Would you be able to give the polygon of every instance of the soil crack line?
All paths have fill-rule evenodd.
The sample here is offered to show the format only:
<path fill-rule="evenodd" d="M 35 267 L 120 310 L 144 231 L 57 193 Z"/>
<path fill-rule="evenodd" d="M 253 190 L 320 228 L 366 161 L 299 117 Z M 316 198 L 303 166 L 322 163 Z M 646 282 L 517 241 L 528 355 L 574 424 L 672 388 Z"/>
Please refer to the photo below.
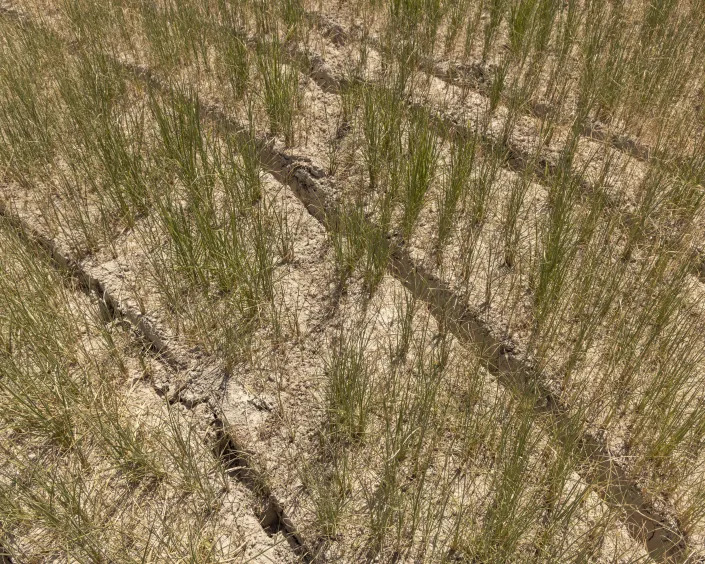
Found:
<path fill-rule="evenodd" d="M 208 405 L 209 428 L 214 431 L 213 452 L 231 477 L 241 483 L 253 494 L 258 503 L 255 513 L 264 531 L 271 537 L 279 533 L 284 536 L 293 552 L 304 562 L 313 562 L 312 551 L 308 550 L 292 520 L 287 515 L 283 505 L 268 486 L 266 476 L 256 468 L 255 456 L 242 446 L 226 423 L 219 406 L 223 388 L 220 384 L 227 376 L 224 368 L 216 366 L 213 374 L 208 374 L 208 366 L 203 367 L 210 359 L 193 359 L 178 351 L 173 350 L 173 344 L 167 342 L 164 332 L 157 324 L 128 304 L 115 297 L 101 280 L 61 249 L 50 239 L 30 226 L 10 210 L 6 202 L 0 201 L 0 215 L 28 244 L 36 246 L 49 256 L 56 269 L 74 281 L 82 292 L 99 300 L 107 321 L 124 319 L 129 322 L 135 333 L 172 372 L 187 370 L 192 377 L 173 391 L 154 389 L 159 395 L 166 396 L 169 403 L 178 403 L 190 410 L 203 403 Z M 218 383 L 205 392 L 198 390 L 194 398 L 186 394 L 198 379 L 199 372 Z M 6 558 L 0 543 L 0 564 L 12 563 Z"/>

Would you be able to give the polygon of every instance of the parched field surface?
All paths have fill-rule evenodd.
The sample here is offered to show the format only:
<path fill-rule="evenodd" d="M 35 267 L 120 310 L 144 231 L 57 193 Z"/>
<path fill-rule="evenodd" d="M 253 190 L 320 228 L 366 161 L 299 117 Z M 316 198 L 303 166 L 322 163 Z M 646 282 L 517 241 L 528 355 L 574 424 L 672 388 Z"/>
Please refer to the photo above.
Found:
<path fill-rule="evenodd" d="M 0 5 L 0 562 L 705 562 L 705 125 L 705 3 L 699 0 L 356 0 L 345 2 L 294 0 L 1 0 Z"/>

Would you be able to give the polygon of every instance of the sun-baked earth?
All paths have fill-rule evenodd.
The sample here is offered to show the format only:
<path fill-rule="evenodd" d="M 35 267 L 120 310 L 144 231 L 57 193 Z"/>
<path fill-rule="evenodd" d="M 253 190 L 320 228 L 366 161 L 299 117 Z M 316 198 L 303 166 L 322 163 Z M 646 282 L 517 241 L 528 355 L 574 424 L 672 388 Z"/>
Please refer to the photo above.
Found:
<path fill-rule="evenodd" d="M 698 562 L 705 559 L 705 253 L 703 111 L 705 6 L 700 1 L 406 0 L 336 2 L 299 0 L 2 0 L 0 15 L 0 562 Z"/>

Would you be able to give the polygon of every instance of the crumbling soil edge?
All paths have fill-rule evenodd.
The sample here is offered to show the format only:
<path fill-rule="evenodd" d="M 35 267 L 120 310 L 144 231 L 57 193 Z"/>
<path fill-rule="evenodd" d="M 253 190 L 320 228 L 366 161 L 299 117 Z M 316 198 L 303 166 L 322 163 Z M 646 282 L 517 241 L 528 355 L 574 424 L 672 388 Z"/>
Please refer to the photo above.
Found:
<path fill-rule="evenodd" d="M 224 422 L 217 397 L 207 397 L 198 399 L 182 398 L 181 393 L 188 387 L 188 383 L 167 396 L 169 403 L 179 403 L 189 410 L 202 403 L 208 403 L 211 420 L 208 425 L 214 432 L 213 451 L 229 475 L 241 483 L 254 494 L 259 503 L 256 515 L 264 531 L 271 537 L 279 533 L 283 534 L 293 552 L 305 563 L 313 562 L 312 551 L 307 548 L 293 522 L 287 515 L 283 505 L 267 485 L 266 477 L 256 469 L 252 454 L 242 447 L 237 438 Z M 49 256 L 56 269 L 70 277 L 85 294 L 96 296 L 110 319 L 123 319 L 128 321 L 142 341 L 146 344 L 172 369 L 183 369 L 192 363 L 173 350 L 158 325 L 147 316 L 113 296 L 100 279 L 91 274 L 50 239 L 32 227 L 11 211 L 5 202 L 0 201 L 0 215 L 27 243 L 35 245 Z M 11 560 L 7 561 L 0 544 L 0 564 L 12 564 Z M 163 390 L 154 388 L 160 395 L 164 395 Z"/>

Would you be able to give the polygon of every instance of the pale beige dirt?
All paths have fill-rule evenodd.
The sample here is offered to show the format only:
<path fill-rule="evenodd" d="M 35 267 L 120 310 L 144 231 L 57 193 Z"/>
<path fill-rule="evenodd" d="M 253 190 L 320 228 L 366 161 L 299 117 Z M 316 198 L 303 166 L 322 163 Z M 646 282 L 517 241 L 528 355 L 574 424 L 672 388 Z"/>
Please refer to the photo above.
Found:
<path fill-rule="evenodd" d="M 276 266 L 277 289 L 287 329 L 284 340 L 274 342 L 266 330 L 256 337 L 252 358 L 231 367 L 229 378 L 222 383 L 218 369 L 209 380 L 208 370 L 201 370 L 194 385 L 193 374 L 174 377 L 155 377 L 159 391 L 169 393 L 184 385 L 193 399 L 208 397 L 224 386 L 222 409 L 235 434 L 254 452 L 292 519 L 305 532 L 313 523 L 312 509 L 300 477 L 302 458 L 316 458 L 318 433 L 325 424 L 325 363 L 331 340 L 342 323 L 360 314 L 362 290 L 353 282 L 341 297 L 334 281 L 331 250 L 323 228 L 303 209 L 294 197 L 269 179 L 265 182 L 270 195 L 278 193 L 278 205 L 286 208 L 297 227 L 293 262 Z M 532 323 L 526 280 L 510 272 L 488 253 L 494 247 L 501 218 L 501 205 L 516 174 L 504 170 L 498 179 L 492 211 L 478 243 L 478 268 L 472 272 L 472 288 L 468 295 L 470 305 L 494 325 L 503 327 L 515 342 L 526 347 Z M 152 281 L 144 274 L 149 271 L 148 257 L 151 250 L 144 245 L 138 228 L 117 238 L 109 251 L 106 247 L 86 259 L 84 265 L 102 279 L 120 299 L 148 312 L 151 319 L 168 330 L 167 341 L 191 354 L 199 344 L 199 335 L 178 332 L 167 304 L 161 303 Z M 328 170 L 330 145 L 340 121 L 340 97 L 326 92 L 304 76 L 300 77 L 304 102 L 299 137 L 290 151 L 308 156 L 317 168 Z M 432 102 L 459 122 L 471 115 L 486 113 L 487 99 L 479 95 L 461 96 L 458 89 L 433 78 L 420 103 Z M 433 270 L 435 266 L 431 247 L 435 216 L 434 201 L 438 192 L 435 186 L 428 193 L 416 232 L 409 245 L 414 260 Z M 527 261 L 535 259 L 533 240 L 546 199 L 546 187 L 532 184 L 523 209 L 520 255 Z M 378 341 L 384 342 L 383 335 L 394 331 L 392 323 L 395 299 L 401 293 L 398 284 L 387 276 L 370 304 Z M 343 48 L 332 41 L 316 38 L 311 42 L 335 71 L 346 75 L 355 57 L 354 48 Z M 606 156 L 618 160 L 627 183 L 614 182 L 609 191 L 612 196 L 633 199 L 630 188 L 644 173 L 644 165 L 612 151 Z M 200 85 L 204 98 L 244 119 L 244 113 L 220 98 L 218 82 L 185 70 L 181 77 Z M 457 265 L 462 248 L 461 232 L 455 234 L 439 270 L 453 289 L 461 289 Z M 23 194 L 15 188 L 4 194 L 23 202 L 15 208 L 33 224 L 42 225 L 35 194 Z M 332 555 L 359 555 L 355 538 L 365 528 L 353 517 Z M 529 150 L 537 135 L 537 120 L 522 118 L 511 141 Z M 605 155 L 605 148 L 593 141 L 582 140 L 580 153 L 587 163 L 592 154 Z M 344 169 L 338 173 L 343 192 L 354 190 L 359 177 Z M 520 297 L 510 319 L 504 318 L 503 301 L 505 296 Z M 486 304 L 485 288 L 488 274 L 494 279 L 493 302 Z M 267 133 L 260 108 L 256 123 L 259 132 Z M 492 129 L 496 134 L 502 121 L 501 109 L 494 118 Z M 373 453 L 360 454 L 360 467 Z M 588 176 L 595 177 L 597 165 L 593 165 Z M 550 151 L 555 157 L 557 142 Z"/>

